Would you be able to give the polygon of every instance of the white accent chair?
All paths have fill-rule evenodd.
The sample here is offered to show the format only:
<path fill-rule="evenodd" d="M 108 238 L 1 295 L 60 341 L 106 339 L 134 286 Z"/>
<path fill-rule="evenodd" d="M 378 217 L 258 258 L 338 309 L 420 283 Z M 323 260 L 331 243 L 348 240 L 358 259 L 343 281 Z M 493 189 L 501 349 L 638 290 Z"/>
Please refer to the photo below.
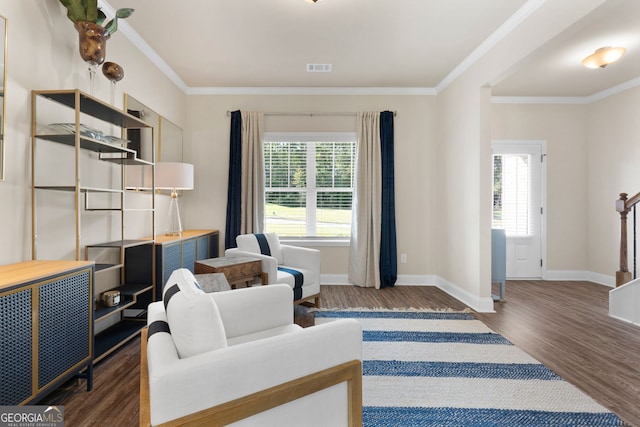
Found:
<path fill-rule="evenodd" d="M 320 301 L 320 252 L 315 249 L 294 246 L 281 244 L 278 237 L 275 233 L 264 233 L 260 234 L 243 234 L 236 237 L 237 248 L 233 248 L 225 250 L 225 256 L 229 257 L 238 256 L 248 256 L 260 258 L 262 262 L 262 271 L 268 274 L 268 284 L 287 284 L 294 289 L 294 297 L 295 303 L 303 303 L 313 300 L 314 307 L 319 307 Z M 301 286 L 296 286 L 296 277 L 286 270 L 290 269 L 295 270 L 302 273 L 303 279 Z"/>
<path fill-rule="evenodd" d="M 252 287 L 207 294 L 200 289 L 193 275 L 186 268 L 174 271 L 167 284 L 162 301 L 151 303 L 148 308 L 148 326 L 142 333 L 140 384 L 140 425 L 215 425 L 278 427 L 285 425 L 326 426 L 362 426 L 362 329 L 355 320 L 340 320 L 304 329 L 293 323 L 292 289 L 286 285 Z"/>

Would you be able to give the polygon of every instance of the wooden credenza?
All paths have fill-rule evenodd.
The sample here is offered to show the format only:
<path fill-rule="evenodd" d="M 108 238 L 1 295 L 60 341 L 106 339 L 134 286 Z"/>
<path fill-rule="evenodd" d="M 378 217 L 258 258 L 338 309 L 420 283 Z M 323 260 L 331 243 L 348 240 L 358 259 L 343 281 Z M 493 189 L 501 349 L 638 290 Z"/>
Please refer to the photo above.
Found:
<path fill-rule="evenodd" d="M 62 383 L 86 369 L 83 375 L 87 380 L 88 391 L 92 386 L 93 346 L 93 285 L 94 263 L 85 261 L 28 261 L 0 267 L 0 405 L 15 405 L 38 401 Z"/>
<path fill-rule="evenodd" d="M 173 271 L 180 268 L 186 268 L 193 272 L 195 261 L 211 258 L 218 257 L 219 251 L 219 234 L 218 230 L 186 230 L 179 236 L 166 236 L 164 235 L 156 236 L 155 242 L 156 300 L 162 300 L 162 293 L 164 285 Z"/>

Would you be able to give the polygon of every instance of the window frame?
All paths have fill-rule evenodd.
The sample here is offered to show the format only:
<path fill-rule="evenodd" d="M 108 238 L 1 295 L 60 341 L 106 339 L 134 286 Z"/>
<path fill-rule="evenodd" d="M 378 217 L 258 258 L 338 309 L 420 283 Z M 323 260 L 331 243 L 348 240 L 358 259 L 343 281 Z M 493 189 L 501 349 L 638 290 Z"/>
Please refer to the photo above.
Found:
<path fill-rule="evenodd" d="M 270 142 L 300 142 L 304 143 L 323 142 L 349 142 L 354 144 L 354 147 L 357 151 L 357 134 L 354 130 L 353 132 L 264 132 L 263 137 L 263 155 L 265 155 L 265 143 Z M 301 245 L 322 243 L 340 246 L 346 244 L 350 241 L 350 232 L 348 236 L 283 236 L 279 239 L 284 242 L 294 242 Z M 315 154 L 307 160 L 307 165 L 312 164 L 314 173 L 307 173 L 307 181 L 305 191 L 307 199 L 307 209 L 310 205 L 308 200 L 312 197 L 311 192 L 316 195 L 318 190 L 315 186 L 316 175 L 315 162 Z M 265 159 L 265 175 L 263 197 L 263 203 L 266 207 L 266 196 L 268 185 L 266 178 L 266 156 Z M 353 177 L 353 186 L 350 190 L 353 196 L 355 189 L 356 157 L 354 152 Z M 314 212 L 309 213 L 315 221 L 315 200 L 313 200 L 312 208 Z M 266 215 L 265 213 L 264 224 L 264 228 L 266 231 Z M 312 191 L 309 191 L 311 181 L 313 187 Z M 349 192 L 341 188 L 341 189 L 337 191 Z M 311 145 L 307 145 L 308 150 Z"/>

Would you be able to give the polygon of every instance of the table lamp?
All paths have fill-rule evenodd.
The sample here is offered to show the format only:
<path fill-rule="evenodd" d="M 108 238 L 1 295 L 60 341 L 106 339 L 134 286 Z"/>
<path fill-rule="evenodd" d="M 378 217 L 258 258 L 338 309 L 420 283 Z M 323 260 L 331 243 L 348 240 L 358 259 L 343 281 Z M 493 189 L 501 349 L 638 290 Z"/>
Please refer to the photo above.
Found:
<path fill-rule="evenodd" d="M 166 189 L 171 190 L 171 199 L 166 223 L 166 235 L 175 236 L 180 236 L 182 233 L 182 228 L 178 203 L 178 190 L 192 190 L 194 187 L 194 167 L 192 164 L 176 162 L 158 162 L 156 165 L 156 189 Z"/>

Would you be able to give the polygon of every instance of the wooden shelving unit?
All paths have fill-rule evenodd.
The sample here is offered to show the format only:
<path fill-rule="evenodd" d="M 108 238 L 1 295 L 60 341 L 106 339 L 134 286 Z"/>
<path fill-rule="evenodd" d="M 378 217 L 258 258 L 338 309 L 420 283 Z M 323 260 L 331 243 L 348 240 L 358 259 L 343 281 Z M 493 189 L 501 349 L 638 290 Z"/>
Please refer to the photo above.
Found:
<path fill-rule="evenodd" d="M 148 207 L 130 209 L 126 207 L 125 165 L 139 165 L 154 168 L 155 154 L 153 144 L 149 148 L 150 158 L 142 159 L 136 150 L 128 148 L 121 136 L 128 129 L 153 128 L 151 124 L 78 90 L 42 90 L 32 92 L 32 258 L 38 259 L 38 247 L 46 230 L 39 230 L 39 222 L 46 222 L 47 206 L 38 207 L 37 198 L 44 192 L 71 193 L 73 198 L 71 209 L 75 214 L 75 230 L 64 233 L 64 239 L 74 239 L 75 260 L 95 260 L 96 283 L 102 277 L 107 281 L 108 289 L 120 290 L 121 303 L 114 307 L 105 307 L 100 300 L 100 292 L 94 292 L 96 310 L 93 314 L 95 335 L 94 360 L 98 361 L 136 335 L 144 325 L 143 318 L 145 303 L 151 300 L 154 294 L 153 239 L 128 239 L 124 232 L 127 215 L 132 212 L 149 212 L 151 228 L 142 234 L 155 236 L 155 198 L 153 188 L 147 191 Z M 110 226 L 105 227 L 105 241 L 87 241 L 83 236 L 83 221 L 86 215 L 104 215 Z M 73 164 L 73 179 L 56 176 L 62 159 Z M 111 223 L 119 216 L 120 238 L 114 241 Z M 65 118 L 64 128 L 47 125 L 47 121 L 59 121 L 61 117 Z M 138 313 L 131 318 L 126 312 L 134 307 Z M 101 182 L 99 172 L 94 173 L 94 165 L 105 176 Z M 40 149 L 46 149 L 47 155 L 39 156 Z M 86 132 L 99 126 L 99 132 Z M 60 195 L 60 200 L 68 200 L 69 196 Z M 112 276 L 119 279 L 110 286 Z M 127 260 L 135 260 L 134 265 L 127 265 Z M 94 198 L 99 198 L 99 203 L 92 204 Z M 65 132 L 68 127 L 74 131 Z"/>

